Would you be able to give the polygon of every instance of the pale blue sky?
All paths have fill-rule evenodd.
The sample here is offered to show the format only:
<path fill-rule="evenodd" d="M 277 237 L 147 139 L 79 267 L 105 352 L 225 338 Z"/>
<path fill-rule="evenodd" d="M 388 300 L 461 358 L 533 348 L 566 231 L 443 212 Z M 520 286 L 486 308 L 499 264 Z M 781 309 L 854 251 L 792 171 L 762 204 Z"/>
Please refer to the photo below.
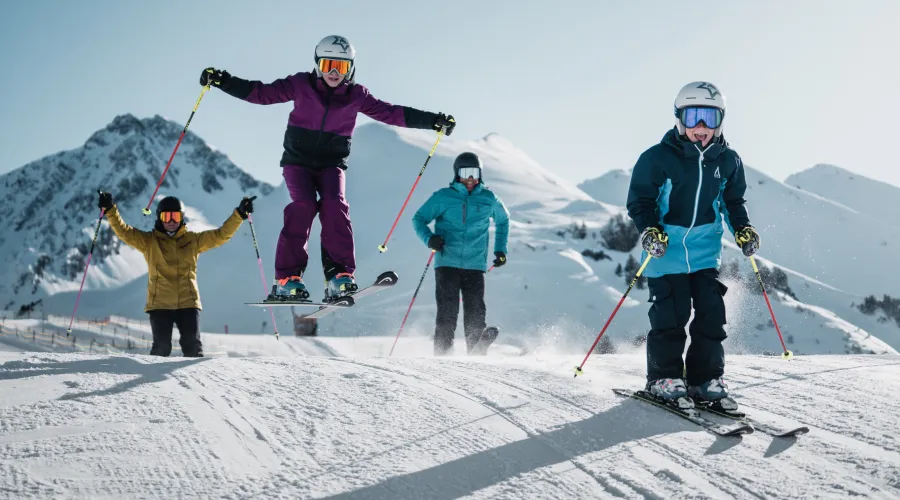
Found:
<path fill-rule="evenodd" d="M 897 118 L 900 114 L 899 1 L 763 0 L 725 2 L 484 0 L 412 1 L 147 1 L 66 1 L 30 0 L 0 2 L 0 174 L 58 150 L 76 147 L 119 114 L 130 112 L 141 118 L 161 114 L 183 125 L 199 93 L 198 74 L 205 66 L 218 66 L 244 78 L 268 81 L 311 67 L 314 44 L 328 33 L 346 35 L 358 50 L 358 81 L 386 101 L 454 114 L 460 123 L 453 137 L 478 138 L 490 132 L 500 133 L 551 170 L 576 183 L 614 168 L 631 168 L 642 150 L 657 142 L 673 124 L 672 99 L 681 85 L 700 78 L 717 84 L 728 100 L 725 136 L 748 164 L 780 179 L 818 163 L 830 163 L 900 186 L 900 161 L 896 160 Z M 280 183 L 279 152 L 290 104 L 265 107 L 249 105 L 215 90 L 206 96 L 190 128 L 262 180 Z M 411 178 L 421 166 L 409 165 Z"/>

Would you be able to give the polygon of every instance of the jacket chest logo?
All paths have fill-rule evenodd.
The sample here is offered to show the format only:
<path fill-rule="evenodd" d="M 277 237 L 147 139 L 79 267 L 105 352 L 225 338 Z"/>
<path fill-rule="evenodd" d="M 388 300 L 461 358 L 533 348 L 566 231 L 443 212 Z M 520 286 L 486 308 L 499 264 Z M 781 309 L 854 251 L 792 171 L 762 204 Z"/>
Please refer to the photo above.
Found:
<path fill-rule="evenodd" d="M 717 166 L 715 171 L 714 174 L 714 178 L 718 179 L 721 178 L 720 171 L 719 167 Z"/>

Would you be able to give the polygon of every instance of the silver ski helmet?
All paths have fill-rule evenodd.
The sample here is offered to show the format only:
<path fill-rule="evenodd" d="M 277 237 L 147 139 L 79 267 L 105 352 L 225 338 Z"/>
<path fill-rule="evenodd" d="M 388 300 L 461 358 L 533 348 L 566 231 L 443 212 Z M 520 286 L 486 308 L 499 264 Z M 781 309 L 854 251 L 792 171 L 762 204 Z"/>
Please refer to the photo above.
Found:
<path fill-rule="evenodd" d="M 726 108 L 725 97 L 713 83 L 701 81 L 696 81 L 683 86 L 674 99 L 674 112 L 676 119 L 676 125 L 679 135 L 684 135 L 687 127 L 685 121 L 689 123 L 698 118 L 703 120 L 707 127 L 714 130 L 714 137 L 720 137 L 723 130 L 723 125 Z M 696 116 L 694 112 L 685 113 L 685 108 L 708 108 L 715 111 L 706 117 Z M 705 120 L 718 120 L 717 126 L 713 126 Z"/>
<path fill-rule="evenodd" d="M 472 152 L 464 152 L 457 156 L 453 163 L 454 175 L 454 182 L 460 177 L 460 169 L 466 168 L 469 169 L 478 169 L 478 179 L 481 180 L 482 178 L 483 165 L 478 155 Z"/>
<path fill-rule="evenodd" d="M 344 76 L 346 81 L 353 81 L 355 74 L 355 49 L 351 43 L 344 37 L 339 35 L 330 35 L 323 38 L 316 46 L 314 52 L 315 70 L 318 77 L 322 78 L 327 71 L 323 71 L 320 62 L 323 59 L 349 62 L 349 68 Z"/>

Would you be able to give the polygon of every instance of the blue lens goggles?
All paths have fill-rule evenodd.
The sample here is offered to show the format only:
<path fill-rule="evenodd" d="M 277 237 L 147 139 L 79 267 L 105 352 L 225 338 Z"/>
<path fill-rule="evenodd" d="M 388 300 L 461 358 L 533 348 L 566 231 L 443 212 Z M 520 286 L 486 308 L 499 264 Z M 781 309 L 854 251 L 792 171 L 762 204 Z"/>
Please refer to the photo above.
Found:
<path fill-rule="evenodd" d="M 715 129 L 722 125 L 723 114 L 720 109 L 708 107 L 687 107 L 680 110 L 679 119 L 685 127 L 690 128 L 697 127 L 702 121 L 708 128 Z"/>

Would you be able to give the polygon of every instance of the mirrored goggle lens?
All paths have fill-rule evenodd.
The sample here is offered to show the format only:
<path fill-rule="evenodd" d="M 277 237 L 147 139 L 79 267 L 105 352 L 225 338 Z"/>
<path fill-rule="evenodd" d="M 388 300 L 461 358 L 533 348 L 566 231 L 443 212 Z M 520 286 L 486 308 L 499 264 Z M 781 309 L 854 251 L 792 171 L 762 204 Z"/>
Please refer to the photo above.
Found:
<path fill-rule="evenodd" d="M 465 179 L 471 177 L 475 179 L 480 179 L 481 169 L 474 167 L 463 167 L 458 169 L 458 177 Z"/>
<path fill-rule="evenodd" d="M 160 220 L 163 222 L 168 222 L 173 221 L 177 223 L 180 223 L 182 219 L 182 215 L 181 212 L 160 212 Z"/>
<path fill-rule="evenodd" d="M 349 73 L 352 65 L 351 61 L 347 60 L 329 59 L 323 58 L 319 60 L 319 70 L 323 73 L 327 74 L 333 70 L 335 70 L 341 75 L 345 75 Z"/>
<path fill-rule="evenodd" d="M 692 128 L 698 126 L 701 121 L 705 124 L 707 128 L 715 129 L 721 125 L 723 116 L 721 110 L 716 108 L 702 107 L 689 107 L 683 109 L 681 113 L 681 121 L 684 126 L 688 128 Z"/>

